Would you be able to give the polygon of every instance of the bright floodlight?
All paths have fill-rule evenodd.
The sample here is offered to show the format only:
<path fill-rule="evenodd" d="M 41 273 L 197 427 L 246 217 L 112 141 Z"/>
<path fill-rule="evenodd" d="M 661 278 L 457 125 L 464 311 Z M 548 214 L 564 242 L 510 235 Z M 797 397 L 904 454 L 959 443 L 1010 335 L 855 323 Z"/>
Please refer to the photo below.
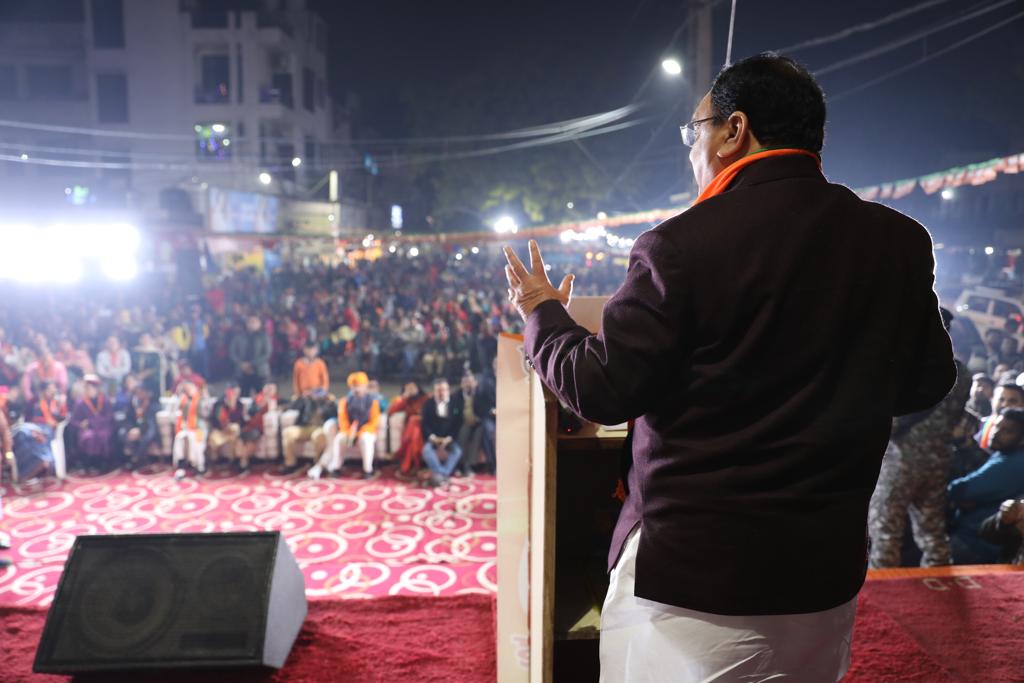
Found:
<path fill-rule="evenodd" d="M 409 249 L 408 253 L 410 257 L 415 257 L 419 255 L 419 251 L 417 247 L 414 246 Z"/>
<path fill-rule="evenodd" d="M 494 230 L 500 234 L 513 234 L 518 232 L 519 226 L 511 216 L 503 216 L 497 220 L 494 225 Z"/>
<path fill-rule="evenodd" d="M 951 200 L 955 198 L 955 191 L 951 188 L 947 188 L 942 190 L 941 195 L 942 200 Z"/>
<path fill-rule="evenodd" d="M 990 246 L 986 246 L 988 247 L 985 247 L 985 251 L 986 255 L 992 255 L 996 252 L 995 251 L 994 247 Z"/>
<path fill-rule="evenodd" d="M 110 279 L 116 281 L 125 281 L 134 279 L 137 274 L 137 264 L 134 256 L 127 254 L 115 254 L 101 260 L 101 268 L 105 276 Z"/>
<path fill-rule="evenodd" d="M 682 66 L 679 60 L 674 58 L 667 58 L 662 61 L 661 66 L 665 73 L 671 76 L 679 76 L 682 72 Z"/>
<path fill-rule="evenodd" d="M 269 185 L 272 181 L 272 177 L 269 173 L 265 172 L 261 172 L 258 177 L 259 182 L 264 185 Z"/>
<path fill-rule="evenodd" d="M 212 131 L 216 133 L 224 133 L 226 129 L 225 125 L 220 123 L 216 123 L 211 126 Z"/>
<path fill-rule="evenodd" d="M 474 254 L 479 254 L 480 251 L 478 247 L 475 246 L 471 248 L 471 253 Z"/>
<path fill-rule="evenodd" d="M 296 168 L 300 166 L 302 163 L 302 159 L 299 157 L 294 157 L 291 161 L 291 165 Z"/>

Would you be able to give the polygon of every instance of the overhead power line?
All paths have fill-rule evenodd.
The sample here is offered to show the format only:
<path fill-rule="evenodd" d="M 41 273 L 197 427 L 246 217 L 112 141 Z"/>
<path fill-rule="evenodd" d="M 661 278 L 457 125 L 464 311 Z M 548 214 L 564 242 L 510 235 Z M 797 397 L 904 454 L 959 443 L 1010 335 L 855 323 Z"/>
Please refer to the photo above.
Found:
<path fill-rule="evenodd" d="M 874 21 L 867 22 L 847 28 L 835 33 L 807 40 L 775 50 L 779 53 L 788 53 L 837 41 L 859 33 L 872 30 L 896 21 L 902 18 L 935 6 L 943 4 L 950 0 L 928 0 L 917 5 L 898 11 Z"/>
<path fill-rule="evenodd" d="M 831 103 L 855 93 L 883 82 L 981 38 L 988 34 L 1024 17 L 1024 12 L 1020 12 L 989 27 L 975 33 L 940 50 L 884 74 L 874 79 L 867 81 L 847 90 L 841 92 L 828 98 Z"/>
<path fill-rule="evenodd" d="M 623 107 L 582 117 L 526 128 L 489 134 L 399 138 L 357 139 L 342 141 L 333 144 L 351 145 L 372 144 L 440 144 L 539 137 L 593 128 L 628 117 L 637 111 L 642 105 L 632 103 Z M 6 119 L 0 119 L 0 127 L 75 135 L 130 139 L 180 141 L 195 141 L 195 134 L 144 132 L 125 130 L 116 130 L 88 127 L 57 125 Z M 287 138 L 231 136 L 239 141 L 283 139 Z"/>
<path fill-rule="evenodd" d="M 818 69 L 814 70 L 815 76 L 821 76 L 832 72 L 861 62 L 899 48 L 933 34 L 971 20 L 1011 4 L 1017 3 L 1019 0 L 999 0 L 999 1 L 981 8 L 955 19 L 900 38 L 896 40 Z"/>

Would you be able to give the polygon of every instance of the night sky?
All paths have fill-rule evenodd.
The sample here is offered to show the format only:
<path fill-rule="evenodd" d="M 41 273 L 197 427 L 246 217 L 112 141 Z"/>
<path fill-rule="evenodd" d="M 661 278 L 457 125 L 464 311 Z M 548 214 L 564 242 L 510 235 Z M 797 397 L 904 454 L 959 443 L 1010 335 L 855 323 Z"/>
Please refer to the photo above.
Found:
<path fill-rule="evenodd" d="M 445 86 L 472 73 L 479 74 L 469 98 L 507 98 L 510 80 L 521 90 L 522 83 L 508 74 L 530 72 L 537 93 L 549 93 L 552 102 L 571 92 L 576 116 L 625 105 L 661 58 L 672 34 L 687 15 L 685 2 L 658 0 L 623 0 L 495 3 L 452 0 L 432 3 L 386 0 L 372 3 L 313 2 L 331 24 L 331 78 L 335 94 L 354 93 L 360 99 L 355 136 L 401 136 L 424 132 L 411 123 L 430 83 L 437 97 L 446 97 Z M 1018 20 L 982 38 L 879 85 L 830 103 L 824 160 L 826 173 L 834 180 L 857 186 L 891 180 L 1024 150 L 1024 40 L 1024 20 Z M 835 3 L 806 0 L 766 2 L 739 0 L 733 60 L 764 50 L 779 48 L 879 18 L 921 2 L 866 1 Z M 1024 10 L 1019 1 L 890 52 L 819 78 L 828 98 L 920 58 Z M 997 2 L 946 1 L 888 25 L 825 45 L 790 53 L 814 70 Z M 595 155 L 613 171 L 624 163 L 623 149 L 638 149 L 671 109 L 684 85 L 657 77 L 643 96 L 652 102 L 652 122 L 622 135 L 635 142 L 604 151 L 595 144 Z M 656 166 L 667 181 L 688 170 L 676 126 L 688 118 L 692 98 L 684 93 L 680 119 L 665 127 L 642 161 L 642 167 Z M 729 2 L 719 2 L 714 15 L 715 63 L 724 62 Z M 521 126 L 539 124 L 568 109 L 539 106 L 520 115 Z M 473 130 L 433 130 L 441 135 L 504 129 L 494 121 L 477 120 Z"/>

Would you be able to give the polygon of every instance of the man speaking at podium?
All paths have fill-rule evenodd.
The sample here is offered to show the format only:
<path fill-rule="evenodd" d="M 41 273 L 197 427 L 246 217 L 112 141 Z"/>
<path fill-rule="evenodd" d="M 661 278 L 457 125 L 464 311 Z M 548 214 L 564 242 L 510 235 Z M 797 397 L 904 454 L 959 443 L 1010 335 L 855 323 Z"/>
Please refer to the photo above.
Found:
<path fill-rule="evenodd" d="M 840 681 L 848 668 L 857 594 L 866 576 L 866 516 L 894 417 L 928 409 L 947 395 L 956 378 L 950 339 L 944 330 L 934 290 L 932 238 L 919 223 L 887 207 L 861 200 L 847 188 L 827 181 L 820 166 L 826 113 L 823 93 L 809 72 L 788 58 L 762 53 L 723 70 L 682 131 L 700 192 L 694 206 L 637 238 L 623 284 L 604 307 L 601 332 L 592 336 L 567 314 L 572 275 L 557 289 L 548 281 L 538 246 L 531 240 L 529 269 L 507 248 L 509 295 L 526 321 L 525 352 L 545 384 L 581 417 L 606 425 L 636 419 L 627 497 L 609 550 L 610 586 L 602 611 L 601 654 L 603 682 Z"/>

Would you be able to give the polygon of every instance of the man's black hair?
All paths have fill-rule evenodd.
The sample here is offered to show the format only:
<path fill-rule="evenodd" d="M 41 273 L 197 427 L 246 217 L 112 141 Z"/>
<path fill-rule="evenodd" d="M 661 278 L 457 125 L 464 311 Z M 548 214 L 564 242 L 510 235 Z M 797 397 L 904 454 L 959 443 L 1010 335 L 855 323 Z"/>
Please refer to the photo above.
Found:
<path fill-rule="evenodd" d="M 819 154 L 823 146 L 826 115 L 824 94 L 812 75 L 802 66 L 792 59 L 769 52 L 765 52 L 740 61 L 722 70 L 716 78 L 710 92 L 712 114 L 716 122 L 724 122 L 733 112 L 740 111 L 747 115 L 752 133 L 762 145 L 768 148 L 799 148 Z"/>
<path fill-rule="evenodd" d="M 998 384 L 996 388 L 1011 389 L 1024 394 L 1024 387 L 1013 382 L 1004 382 L 999 384 Z"/>
<path fill-rule="evenodd" d="M 1002 409 L 1000 415 L 1004 421 L 1010 421 L 1014 422 L 1016 426 L 1022 430 L 1024 430 L 1024 408 L 1012 407 Z"/>
<path fill-rule="evenodd" d="M 447 378 L 443 377 L 436 377 L 433 381 L 433 386 L 436 386 L 442 384 L 449 384 Z"/>
<path fill-rule="evenodd" d="M 303 345 L 303 348 L 318 348 L 318 342 L 310 339 L 310 340 L 305 341 Z"/>

